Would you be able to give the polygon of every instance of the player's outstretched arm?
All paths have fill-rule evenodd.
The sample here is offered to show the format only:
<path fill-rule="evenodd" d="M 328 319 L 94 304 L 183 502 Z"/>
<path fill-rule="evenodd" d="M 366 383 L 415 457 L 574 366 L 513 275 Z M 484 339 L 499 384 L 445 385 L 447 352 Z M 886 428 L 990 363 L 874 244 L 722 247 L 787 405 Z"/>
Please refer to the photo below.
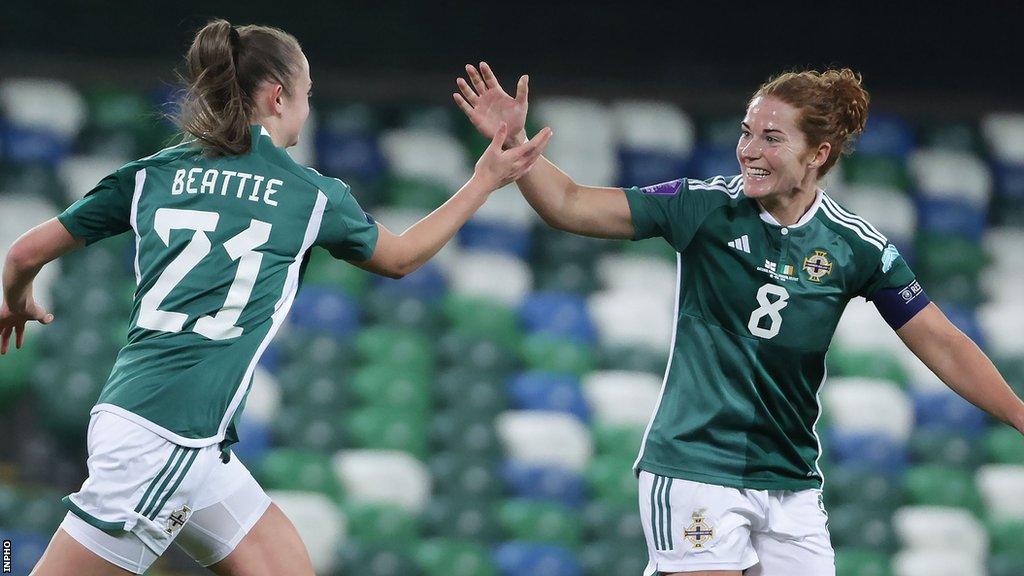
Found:
<path fill-rule="evenodd" d="M 7 354 L 12 332 L 15 336 L 15 347 L 21 349 L 26 323 L 33 320 L 48 325 L 54 317 L 36 303 L 32 294 L 32 282 L 44 265 L 69 251 L 84 245 L 84 241 L 75 239 L 57 219 L 53 218 L 25 233 L 11 247 L 6 257 L 3 270 L 3 303 L 0 307 L 0 354 Z"/>
<path fill-rule="evenodd" d="M 986 355 L 973 341 L 950 322 L 935 304 L 929 304 L 896 332 L 912 352 L 948 386 L 973 404 L 1024 434 L 1024 403 L 1015 394 Z"/>
<path fill-rule="evenodd" d="M 378 223 L 379 235 L 373 255 L 368 261 L 354 263 L 369 271 L 395 278 L 399 278 L 419 268 L 443 247 L 457 231 L 484 203 L 491 192 L 519 178 L 533 166 L 545 148 L 551 136 L 551 131 L 547 128 L 540 131 L 528 144 L 504 151 L 502 145 L 508 133 L 508 126 L 502 123 L 493 135 L 491 143 L 476 163 L 474 174 L 466 184 L 446 202 L 400 235 L 396 235 Z"/>
<path fill-rule="evenodd" d="M 607 238 L 631 238 L 634 232 L 629 206 L 621 188 L 581 186 L 543 156 L 530 171 L 515 182 L 527 200 L 547 224 L 554 228 L 584 235 Z M 493 72 L 485 62 L 480 62 L 479 70 L 470 64 L 466 66 L 468 80 L 457 78 L 458 93 L 452 94 L 455 102 L 482 135 L 491 139 L 500 121 L 509 125 L 509 136 L 503 144 L 507 147 L 520 146 L 527 142 L 524 126 L 528 107 L 528 76 L 522 76 L 517 85 L 516 95 L 514 99 L 504 91 Z"/>

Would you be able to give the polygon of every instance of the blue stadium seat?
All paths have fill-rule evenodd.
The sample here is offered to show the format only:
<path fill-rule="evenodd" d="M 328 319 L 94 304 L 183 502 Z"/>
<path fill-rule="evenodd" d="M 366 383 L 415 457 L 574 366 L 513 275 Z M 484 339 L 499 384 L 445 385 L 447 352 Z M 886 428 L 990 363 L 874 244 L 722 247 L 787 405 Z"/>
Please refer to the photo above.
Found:
<path fill-rule="evenodd" d="M 358 304 L 341 290 L 320 286 L 305 286 L 295 298 L 290 315 L 290 321 L 293 325 L 316 332 L 327 333 L 342 338 L 358 330 L 360 323 L 360 312 Z"/>
<path fill-rule="evenodd" d="M 52 535 L 38 532 L 6 531 L 0 529 L 0 540 L 10 540 L 12 544 L 12 569 L 10 573 L 19 575 L 24 574 L 29 574 L 45 550 Z"/>
<path fill-rule="evenodd" d="M 987 431 L 989 423 L 989 418 L 985 413 L 950 390 L 942 389 L 935 390 L 911 390 L 911 397 L 914 407 L 916 425 L 920 428 L 946 429 L 965 436 L 979 437 Z"/>
<path fill-rule="evenodd" d="M 467 250 L 476 250 L 508 253 L 526 260 L 529 256 L 532 243 L 529 229 L 493 220 L 474 219 L 467 222 L 458 233 L 459 242 L 461 247 Z"/>
<path fill-rule="evenodd" d="M 918 226 L 920 230 L 942 234 L 953 234 L 962 236 L 979 242 L 987 226 L 987 214 L 969 203 L 961 200 L 920 196 L 916 200 L 918 219 Z"/>
<path fill-rule="evenodd" d="M 913 150 L 916 144 L 912 129 L 906 122 L 895 116 L 882 113 L 872 113 L 869 118 L 862 134 L 857 141 L 857 151 L 861 154 L 872 154 L 904 157 Z"/>
<path fill-rule="evenodd" d="M 583 571 L 577 558 L 569 551 L 559 546 L 517 541 L 509 541 L 498 546 L 493 553 L 493 560 L 502 576 L 583 576 Z"/>
<path fill-rule="evenodd" d="M 580 508 L 586 503 L 585 482 L 581 475 L 562 468 L 546 466 L 530 465 L 512 460 L 506 460 L 501 467 L 501 476 L 514 497 L 537 500 L 554 501 L 573 508 Z"/>
<path fill-rule="evenodd" d="M 418 270 L 398 280 L 382 277 L 376 277 L 374 290 L 378 293 L 398 298 L 412 296 L 422 300 L 432 300 L 442 297 L 447 291 L 447 282 L 439 265 L 435 262 L 428 262 Z"/>
<path fill-rule="evenodd" d="M 824 444 L 831 462 L 856 470 L 871 470 L 892 476 L 900 474 L 905 470 L 908 460 L 908 452 L 906 444 L 884 434 L 874 433 L 844 432 L 833 429 L 827 432 L 827 440 Z"/>
<path fill-rule="evenodd" d="M 0 137 L 4 145 L 3 156 L 5 161 L 15 164 L 41 163 L 48 165 L 55 165 L 69 155 L 72 143 L 56 134 L 43 130 L 18 127 L 7 125 L 0 125 Z"/>
<path fill-rule="evenodd" d="M 284 357 L 280 344 L 276 344 L 272 341 L 270 345 L 265 350 L 259 361 L 259 365 L 273 374 L 277 374 L 282 367 Z"/>
<path fill-rule="evenodd" d="M 623 187 L 643 186 L 676 179 L 687 175 L 688 162 L 686 157 L 674 154 L 642 150 L 619 149 L 620 166 L 619 183 Z"/>
<path fill-rule="evenodd" d="M 580 295 L 563 292 L 534 292 L 527 296 L 519 311 L 521 323 L 528 332 L 544 332 L 568 338 L 578 342 L 596 343 L 597 335 L 596 329 L 590 317 L 586 301 Z"/>
<path fill-rule="evenodd" d="M 335 131 L 324 125 L 319 131 L 316 140 L 316 154 L 318 166 L 327 174 L 336 175 L 342 179 L 353 176 L 364 182 L 374 182 L 387 172 L 385 162 L 376 138 L 370 133 Z"/>
<path fill-rule="evenodd" d="M 524 410 L 538 410 L 566 412 L 585 422 L 590 421 L 590 410 L 582 391 L 578 377 L 572 374 L 540 371 L 530 371 L 518 375 L 510 379 L 507 385 L 507 393 L 514 408 Z"/>
<path fill-rule="evenodd" d="M 1020 201 L 1024 201 L 1024 164 L 1020 164 L 996 161 L 993 165 L 996 184 L 996 195 L 1003 198 Z"/>
<path fill-rule="evenodd" d="M 245 412 L 238 423 L 237 430 L 239 441 L 231 447 L 233 453 L 250 467 L 256 466 L 270 448 L 271 442 L 271 431 L 268 425 L 246 416 Z"/>
<path fill-rule="evenodd" d="M 687 177 L 698 179 L 704 179 L 719 175 L 732 175 L 740 173 L 735 152 L 733 148 L 698 147 L 691 160 Z"/>

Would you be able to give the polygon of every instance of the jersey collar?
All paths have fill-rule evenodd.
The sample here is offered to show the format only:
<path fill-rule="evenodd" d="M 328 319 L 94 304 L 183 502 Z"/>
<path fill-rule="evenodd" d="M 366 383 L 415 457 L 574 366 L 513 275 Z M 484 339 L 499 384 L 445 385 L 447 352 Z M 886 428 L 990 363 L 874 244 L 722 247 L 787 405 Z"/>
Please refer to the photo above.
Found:
<path fill-rule="evenodd" d="M 810 207 L 796 223 L 787 227 L 791 229 L 803 226 L 813 218 L 821 205 L 824 192 L 821 188 L 816 188 L 816 196 L 814 201 Z M 761 219 L 765 222 L 774 226 L 783 227 L 767 210 L 763 209 L 760 203 L 755 200 L 759 213 Z"/>

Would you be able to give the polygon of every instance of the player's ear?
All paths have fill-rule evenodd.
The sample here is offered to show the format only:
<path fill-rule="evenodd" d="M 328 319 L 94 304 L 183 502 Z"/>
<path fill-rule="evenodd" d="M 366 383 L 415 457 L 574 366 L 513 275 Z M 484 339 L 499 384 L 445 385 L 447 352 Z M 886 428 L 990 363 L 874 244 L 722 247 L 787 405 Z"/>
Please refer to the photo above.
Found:
<path fill-rule="evenodd" d="M 272 107 L 275 113 L 279 114 L 282 112 L 284 105 L 282 97 L 284 87 L 279 84 L 274 84 L 271 90 Z"/>
<path fill-rule="evenodd" d="M 826 141 L 819 144 L 809 163 L 809 168 L 819 168 L 828 160 L 831 150 L 831 144 Z"/>

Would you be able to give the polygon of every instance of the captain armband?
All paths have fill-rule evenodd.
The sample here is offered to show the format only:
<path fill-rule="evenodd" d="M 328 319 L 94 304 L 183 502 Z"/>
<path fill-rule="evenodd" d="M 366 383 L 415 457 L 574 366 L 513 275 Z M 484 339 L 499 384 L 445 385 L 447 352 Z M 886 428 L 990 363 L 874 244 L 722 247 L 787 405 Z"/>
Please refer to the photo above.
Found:
<path fill-rule="evenodd" d="M 895 330 L 900 328 L 931 302 L 916 279 L 902 288 L 884 288 L 877 290 L 871 299 L 884 320 Z"/>

